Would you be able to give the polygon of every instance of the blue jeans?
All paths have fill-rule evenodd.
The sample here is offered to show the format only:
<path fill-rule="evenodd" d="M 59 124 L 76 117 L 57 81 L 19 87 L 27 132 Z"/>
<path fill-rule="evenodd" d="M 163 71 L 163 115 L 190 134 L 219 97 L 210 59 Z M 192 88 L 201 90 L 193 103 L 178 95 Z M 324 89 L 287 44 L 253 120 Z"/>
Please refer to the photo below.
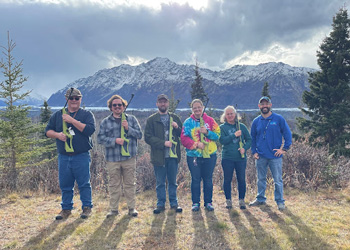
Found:
<path fill-rule="evenodd" d="M 77 182 L 80 194 L 80 199 L 82 203 L 82 207 L 92 207 L 92 195 L 90 181 L 90 163 L 91 161 L 89 152 L 83 153 L 71 156 L 60 154 L 58 156 L 59 179 L 59 183 L 62 194 L 62 204 L 61 202 L 62 209 L 72 210 L 73 206 L 74 185 L 75 181 Z"/>
<path fill-rule="evenodd" d="M 217 157 L 215 153 L 208 158 L 204 158 L 200 157 L 196 158 L 196 166 L 194 162 L 194 157 L 187 156 L 187 162 L 191 175 L 191 185 L 192 203 L 200 203 L 200 197 L 201 193 L 200 188 L 202 178 L 203 180 L 203 187 L 204 201 L 204 205 L 208 203 L 212 203 L 213 185 L 212 179 L 213 173 L 216 163 Z"/>
<path fill-rule="evenodd" d="M 222 165 L 224 176 L 224 181 L 223 186 L 226 198 L 227 199 L 231 199 L 231 184 L 233 176 L 233 173 L 236 169 L 236 175 L 238 187 L 238 191 L 239 199 L 243 199 L 245 198 L 246 188 L 246 178 L 245 174 L 246 168 L 246 160 L 244 161 L 235 161 L 227 159 L 222 159 Z"/>
<path fill-rule="evenodd" d="M 285 201 L 283 198 L 283 192 L 282 169 L 282 158 L 269 159 L 260 157 L 260 158 L 256 160 L 256 164 L 258 179 L 258 189 L 257 200 L 261 202 L 265 202 L 266 200 L 265 192 L 266 188 L 266 179 L 268 167 L 269 167 L 272 174 L 274 180 L 275 186 L 274 194 L 276 203 L 278 204 L 282 203 L 282 205 Z"/>
<path fill-rule="evenodd" d="M 156 179 L 157 206 L 158 207 L 164 207 L 166 202 L 166 178 L 168 182 L 168 193 L 170 206 L 176 206 L 178 205 L 177 194 L 177 185 L 176 180 L 178 168 L 178 163 L 176 158 L 165 158 L 165 165 L 163 166 L 154 166 L 154 171 Z"/>

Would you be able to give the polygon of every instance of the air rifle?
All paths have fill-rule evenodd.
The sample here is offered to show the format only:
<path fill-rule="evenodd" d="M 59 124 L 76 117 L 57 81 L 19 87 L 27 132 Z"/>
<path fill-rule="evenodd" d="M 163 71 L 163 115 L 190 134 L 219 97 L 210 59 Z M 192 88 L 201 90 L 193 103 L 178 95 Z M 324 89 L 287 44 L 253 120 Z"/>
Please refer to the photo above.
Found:
<path fill-rule="evenodd" d="M 177 145 L 177 141 L 176 143 L 173 133 L 173 128 L 172 124 L 173 122 L 173 118 L 170 114 L 169 125 L 170 123 L 169 132 L 169 141 L 171 141 L 172 145 L 170 149 L 169 150 L 169 156 L 172 158 L 178 158 L 176 150 Z M 175 103 L 174 112 L 173 110 L 174 114 L 177 107 L 180 100 L 177 100 L 176 105 Z"/>
<path fill-rule="evenodd" d="M 121 147 L 121 152 L 122 156 L 130 156 L 129 148 L 129 144 L 130 140 L 126 138 L 127 136 L 125 132 L 125 130 L 124 126 L 121 125 L 121 140 L 122 138 L 124 141 L 123 145 Z M 131 94 L 131 97 L 129 101 L 122 114 L 121 119 L 121 124 L 122 124 L 123 121 L 126 120 L 126 116 L 125 113 L 127 108 L 132 100 L 134 96 L 134 94 Z"/>
<path fill-rule="evenodd" d="M 244 146 L 242 139 L 242 134 L 239 138 L 239 148 L 242 149 L 243 149 L 243 144 Z M 238 116 L 238 113 L 236 113 L 237 125 L 239 131 L 240 129 L 240 124 Z M 241 151 L 240 149 L 241 157 L 241 158 L 245 158 L 245 154 L 241 152 Z"/>
<path fill-rule="evenodd" d="M 69 131 L 67 125 L 67 123 L 63 120 L 62 119 L 63 125 L 63 132 L 66 136 L 65 147 L 66 152 L 67 152 L 71 153 L 75 151 L 74 150 L 72 144 L 73 136 Z M 66 102 L 63 108 L 62 109 L 62 114 L 67 114 L 66 110 L 65 108 L 72 93 L 74 89 L 75 88 L 71 88 L 71 90 Z M 68 143 L 67 141 L 69 141 L 69 145 Z"/>
<path fill-rule="evenodd" d="M 200 143 L 201 141 L 204 145 L 205 146 L 203 150 L 202 149 L 202 154 L 203 158 L 210 158 L 209 151 L 209 142 L 207 142 L 204 134 L 202 133 L 200 133 Z M 205 106 L 203 110 L 203 112 L 200 118 L 200 127 L 205 126 L 204 120 L 203 118 L 204 112 L 206 108 L 209 101 L 209 98 L 208 98 Z"/>

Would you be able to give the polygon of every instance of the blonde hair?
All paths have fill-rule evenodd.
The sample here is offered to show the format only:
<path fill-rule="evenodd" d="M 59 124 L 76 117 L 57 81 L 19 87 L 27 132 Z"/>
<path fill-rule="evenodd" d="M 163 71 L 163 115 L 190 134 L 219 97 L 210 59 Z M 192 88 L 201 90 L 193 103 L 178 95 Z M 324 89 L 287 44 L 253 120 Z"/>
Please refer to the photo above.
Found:
<path fill-rule="evenodd" d="M 118 95 L 114 95 L 107 101 L 107 105 L 110 110 L 112 110 L 112 103 L 115 99 L 119 99 L 121 100 L 124 107 L 128 106 L 127 105 L 127 101 L 122 98 L 122 97 Z"/>
<path fill-rule="evenodd" d="M 226 117 L 226 111 L 229 109 L 233 110 L 233 112 L 234 112 L 236 116 L 235 119 L 235 123 L 239 118 L 237 114 L 236 109 L 231 105 L 230 105 L 225 108 L 223 113 L 220 118 L 220 122 L 222 123 L 227 122 Z"/>
<path fill-rule="evenodd" d="M 193 107 L 194 103 L 200 103 L 201 105 L 202 106 L 203 106 L 203 102 L 199 99 L 194 99 L 193 101 L 192 99 L 191 105 L 191 109 Z"/>

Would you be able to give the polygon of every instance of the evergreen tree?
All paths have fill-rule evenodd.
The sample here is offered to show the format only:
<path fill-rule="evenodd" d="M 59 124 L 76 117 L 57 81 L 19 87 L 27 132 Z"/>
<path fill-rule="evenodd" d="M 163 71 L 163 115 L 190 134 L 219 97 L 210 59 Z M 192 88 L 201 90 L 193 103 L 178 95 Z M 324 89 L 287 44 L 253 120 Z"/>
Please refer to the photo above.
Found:
<path fill-rule="evenodd" d="M 27 77 L 24 77 L 22 73 L 22 61 L 18 63 L 13 56 L 12 53 L 16 45 L 11 39 L 8 32 L 8 43 L 6 47 L 2 46 L 4 58 L 1 59 L 0 64 L 4 80 L 0 82 L 0 96 L 6 105 L 5 109 L 0 111 L 0 156 L 2 168 L 6 176 L 8 188 L 16 191 L 17 185 L 17 180 L 20 168 L 26 166 L 31 163 L 45 151 L 43 148 L 37 147 L 38 144 L 43 143 L 43 140 L 37 138 L 40 128 L 42 134 L 42 127 L 35 125 L 28 116 L 30 108 L 24 104 L 15 105 L 17 101 L 24 100 L 30 93 L 30 91 L 21 91 L 24 83 L 27 81 Z"/>
<path fill-rule="evenodd" d="M 302 96 L 303 101 L 307 106 L 308 109 L 301 108 L 302 112 L 310 118 L 298 118 L 298 126 L 304 131 L 310 131 L 310 135 L 309 140 L 312 145 L 327 145 L 331 153 L 350 155 L 350 149 L 348 148 L 350 140 L 350 80 L 350 41 L 349 36 L 350 20 L 346 9 L 341 9 L 333 19 L 332 30 L 329 37 L 325 38 L 317 54 L 320 71 L 309 73 L 310 91 L 305 91 Z"/>
<path fill-rule="evenodd" d="M 207 102 L 208 98 L 208 96 L 203 87 L 202 82 L 203 79 L 199 72 L 199 65 L 197 59 L 196 62 L 195 69 L 195 73 L 196 79 L 195 77 L 195 82 L 191 84 L 191 87 L 192 89 L 190 93 L 191 93 L 191 98 L 192 100 L 196 99 L 200 99 L 204 104 Z"/>
<path fill-rule="evenodd" d="M 180 101 L 179 99 L 175 100 L 175 96 L 173 86 L 171 88 L 171 93 L 169 101 L 169 112 L 175 112 L 176 108 L 177 108 L 178 104 Z"/>
<path fill-rule="evenodd" d="M 52 114 L 52 112 L 46 100 L 45 100 L 42 109 L 41 107 L 40 119 L 41 123 L 45 124 L 48 123 L 49 120 Z"/>
<path fill-rule="evenodd" d="M 262 92 L 262 96 L 266 96 L 270 98 L 271 100 L 271 96 L 269 94 L 269 86 L 268 82 L 265 82 L 263 88 Z"/>

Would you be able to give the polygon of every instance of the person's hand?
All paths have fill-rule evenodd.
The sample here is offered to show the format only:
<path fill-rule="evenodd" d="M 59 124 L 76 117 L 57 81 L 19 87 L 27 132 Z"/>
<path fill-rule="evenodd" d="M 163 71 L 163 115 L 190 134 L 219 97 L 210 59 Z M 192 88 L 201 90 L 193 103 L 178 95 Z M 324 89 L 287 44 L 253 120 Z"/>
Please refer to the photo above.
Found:
<path fill-rule="evenodd" d="M 207 135 L 208 133 L 208 131 L 206 127 L 205 126 L 201 126 L 199 130 L 200 130 L 200 133 Z"/>
<path fill-rule="evenodd" d="M 238 151 L 240 151 L 240 154 L 244 154 L 245 153 L 245 149 L 243 148 L 238 148 Z"/>
<path fill-rule="evenodd" d="M 198 142 L 197 148 L 204 150 L 203 149 L 205 148 L 205 144 L 201 142 Z"/>
<path fill-rule="evenodd" d="M 239 130 L 234 133 L 234 134 L 236 137 L 240 137 L 242 133 L 241 134 L 241 130 Z"/>
<path fill-rule="evenodd" d="M 123 129 L 128 130 L 128 124 L 127 120 L 122 121 L 122 124 L 121 125 L 125 128 Z"/>
<path fill-rule="evenodd" d="M 124 139 L 120 138 L 116 138 L 115 142 L 120 145 L 123 145 L 124 143 Z"/>
<path fill-rule="evenodd" d="M 260 154 L 256 153 L 253 155 L 255 159 L 259 159 L 259 155 Z"/>
<path fill-rule="evenodd" d="M 75 119 L 68 114 L 63 114 L 62 117 L 63 121 L 67 123 L 71 123 L 72 124 Z"/>
<path fill-rule="evenodd" d="M 284 154 L 286 152 L 284 150 L 280 149 L 273 149 L 273 151 L 276 151 L 274 155 L 274 156 L 278 157 Z"/>
<path fill-rule="evenodd" d="M 172 123 L 173 128 L 177 129 L 179 127 L 177 123 L 174 121 Z"/>
<path fill-rule="evenodd" d="M 165 141 L 164 146 L 165 144 L 165 147 L 171 148 L 172 146 L 172 142 L 170 141 Z"/>
<path fill-rule="evenodd" d="M 67 138 L 65 134 L 62 132 L 61 132 L 57 134 L 57 139 L 62 140 L 60 141 L 66 142 Z"/>

